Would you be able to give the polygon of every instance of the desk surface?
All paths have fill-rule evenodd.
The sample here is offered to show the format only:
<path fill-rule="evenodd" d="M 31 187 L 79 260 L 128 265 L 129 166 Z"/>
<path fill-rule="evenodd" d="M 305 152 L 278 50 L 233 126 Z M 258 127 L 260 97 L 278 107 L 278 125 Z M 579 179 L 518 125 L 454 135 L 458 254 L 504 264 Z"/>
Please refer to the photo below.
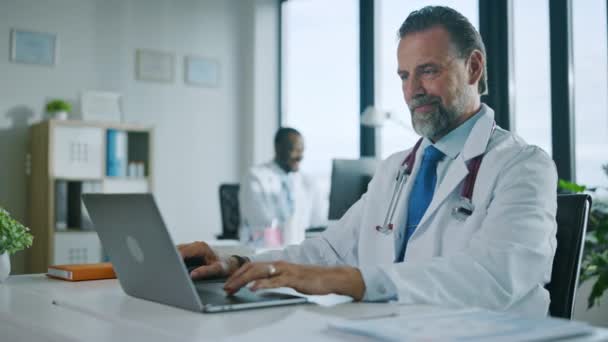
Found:
<path fill-rule="evenodd" d="M 7 306 L 0 304 L 0 312 L 22 312 L 24 317 L 29 301 L 20 306 L 20 301 L 28 295 L 40 302 L 38 305 L 50 305 L 57 309 L 77 311 L 105 322 L 109 322 L 127 329 L 150 327 L 152 332 L 161 331 L 172 336 L 179 336 L 183 340 L 200 340 L 204 338 L 214 339 L 242 334 L 250 330 L 273 323 L 298 309 L 310 310 L 318 313 L 347 318 L 385 316 L 399 312 L 399 306 L 393 305 L 368 303 L 364 304 L 347 304 L 329 308 L 325 308 L 310 304 L 298 305 L 221 313 L 206 314 L 188 311 L 128 296 L 122 290 L 116 280 L 107 280 L 83 282 L 68 282 L 49 278 L 43 275 L 11 276 L 8 281 L 0 286 L 8 296 L 19 295 L 12 305 Z M 420 306 L 420 310 L 437 310 L 433 308 Z M 52 305 L 54 300 L 60 305 Z"/>
<path fill-rule="evenodd" d="M 51 304 L 49 297 L 45 295 L 39 295 L 11 286 L 0 284 L 0 329 L 1 333 L 0 340 L 5 341 L 108 341 L 133 340 L 165 341 L 171 336 L 147 329 L 141 330 L 131 326 L 113 324 L 113 322 L 107 321 L 66 308 Z"/>
<path fill-rule="evenodd" d="M 32 326 L 26 332 L 29 337 L 21 340 L 46 340 L 50 341 L 69 340 L 103 341 L 133 339 L 150 341 L 183 340 L 214 340 L 228 337 L 232 340 L 248 331 L 271 324 L 297 310 L 307 310 L 315 313 L 344 318 L 357 318 L 387 316 L 393 314 L 412 314 L 437 313 L 449 310 L 430 306 L 363 303 L 349 303 L 330 308 L 325 308 L 310 304 L 221 313 L 207 314 L 193 312 L 131 297 L 125 294 L 116 280 L 109 280 L 82 282 L 67 282 L 48 278 L 43 275 L 11 276 L 6 283 L 0 285 L 0 330 L 17 332 L 23 326 Z M 608 340 L 608 329 L 597 329 L 596 335 L 583 341 L 595 341 Z M 324 340 L 352 340 L 352 337 L 335 335 Z M 271 340 L 284 339 L 278 336 L 269 336 Z M 39 335 L 46 339 L 38 339 Z M 305 336 L 299 338 L 306 340 Z"/>

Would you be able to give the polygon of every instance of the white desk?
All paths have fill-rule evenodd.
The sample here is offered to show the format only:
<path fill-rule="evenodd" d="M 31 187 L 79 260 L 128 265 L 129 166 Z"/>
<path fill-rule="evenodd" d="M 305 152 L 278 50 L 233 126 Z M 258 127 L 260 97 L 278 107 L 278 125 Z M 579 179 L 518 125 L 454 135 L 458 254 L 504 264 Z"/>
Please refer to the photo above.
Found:
<path fill-rule="evenodd" d="M 329 308 L 324 308 L 312 305 L 297 305 L 223 313 L 207 314 L 192 312 L 127 296 L 122 290 L 116 280 L 81 282 L 66 282 L 47 278 L 43 275 L 11 276 L 6 283 L 0 285 L 0 331 L 18 331 L 20 325 L 33 327 L 24 331 L 22 341 L 41 340 L 47 341 L 72 340 L 101 341 L 128 340 L 164 341 L 169 340 L 199 341 L 226 338 L 239 341 L 238 336 L 256 328 L 271 324 L 297 310 L 308 310 L 318 313 L 347 318 L 352 318 L 413 313 L 435 313 L 448 310 L 431 306 L 361 303 L 351 303 Z M 594 336 L 580 341 L 597 341 L 608 340 L 608 329 L 598 329 Z M 354 339 L 349 335 L 331 334 L 322 339 L 329 341 Z M 306 340 L 311 336 L 295 335 L 289 341 Z M 287 336 L 268 336 L 270 340 L 284 340 Z M 45 335 L 45 339 L 37 338 Z"/>
<path fill-rule="evenodd" d="M 48 296 L 34 294 L 14 286 L 0 284 L 0 341 L 116 341 L 127 340 L 166 341 L 170 338 L 167 334 L 138 329 L 131 326 L 119 325 L 103 320 L 52 304 Z"/>

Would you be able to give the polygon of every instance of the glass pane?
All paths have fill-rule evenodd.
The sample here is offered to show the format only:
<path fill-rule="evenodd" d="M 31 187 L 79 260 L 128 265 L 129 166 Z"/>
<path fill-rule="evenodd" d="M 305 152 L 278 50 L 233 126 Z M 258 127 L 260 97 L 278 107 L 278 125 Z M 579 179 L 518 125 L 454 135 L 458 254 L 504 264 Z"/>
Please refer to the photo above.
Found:
<path fill-rule="evenodd" d="M 282 3 L 282 100 L 283 104 L 282 113 L 283 125 L 294 127 L 302 133 L 305 139 L 305 157 L 302 163 L 302 171 L 319 178 L 328 194 L 331 171 L 331 160 L 335 158 L 346 158 L 355 159 L 359 157 L 359 15 L 357 0 L 293 0 Z"/>
<path fill-rule="evenodd" d="M 411 117 L 402 95 L 401 82 L 397 74 L 397 61 L 396 54 L 398 42 L 398 30 L 408 14 L 414 10 L 419 9 L 427 5 L 442 5 L 451 7 L 457 10 L 467 17 L 474 25 L 478 28 L 478 0 L 459 0 L 435 2 L 416 0 L 405 1 L 401 0 L 380 0 L 375 2 L 375 43 L 376 47 L 375 62 L 375 105 L 379 110 L 392 112 L 403 123 L 405 127 L 393 122 L 388 122 L 380 129 L 381 157 L 385 158 L 395 152 L 409 148 L 414 145 L 419 136 L 415 133 L 411 125 Z"/>
<path fill-rule="evenodd" d="M 551 110 L 550 77 L 549 11 L 548 0 L 529 1 L 525 0 L 513 0 L 513 51 L 514 73 L 514 93 L 515 103 L 511 105 L 514 116 L 514 131 L 529 143 L 539 146 L 551 155 Z"/>
<path fill-rule="evenodd" d="M 607 68 L 608 59 L 607 52 L 606 0 L 589 0 L 585 1 L 572 1 L 572 7 L 575 95 L 575 134 L 576 178 L 577 182 L 591 186 L 608 185 L 608 177 L 603 173 L 601 165 L 608 163 L 608 110 L 606 95 L 608 91 Z"/>

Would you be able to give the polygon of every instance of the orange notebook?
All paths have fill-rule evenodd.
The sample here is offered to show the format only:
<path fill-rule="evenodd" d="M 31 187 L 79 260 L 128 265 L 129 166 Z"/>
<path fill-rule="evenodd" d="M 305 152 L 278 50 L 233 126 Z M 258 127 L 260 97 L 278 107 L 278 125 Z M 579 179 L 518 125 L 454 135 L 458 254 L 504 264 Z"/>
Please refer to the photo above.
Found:
<path fill-rule="evenodd" d="M 48 266 L 47 276 L 60 279 L 71 281 L 96 280 L 103 279 L 112 279 L 116 277 L 111 263 L 105 263 L 83 264 L 59 265 Z"/>

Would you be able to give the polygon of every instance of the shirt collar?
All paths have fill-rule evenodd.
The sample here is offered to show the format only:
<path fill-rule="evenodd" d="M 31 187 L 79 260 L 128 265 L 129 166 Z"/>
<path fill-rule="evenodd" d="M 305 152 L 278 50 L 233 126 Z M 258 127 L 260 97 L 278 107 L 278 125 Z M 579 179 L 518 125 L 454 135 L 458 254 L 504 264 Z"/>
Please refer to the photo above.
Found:
<path fill-rule="evenodd" d="M 478 119 L 484 115 L 486 111 L 486 106 L 482 104 L 479 111 L 460 125 L 451 131 L 434 144 L 433 145 L 451 159 L 455 159 L 462 151 L 471 131 Z M 428 144 L 432 144 L 429 139 L 428 143 Z M 428 140 L 426 137 L 425 140 Z"/>
<path fill-rule="evenodd" d="M 279 164 L 274 160 L 273 160 L 269 162 L 271 168 L 283 178 L 288 179 L 293 177 L 295 173 L 296 172 L 287 172 L 279 166 Z"/>

